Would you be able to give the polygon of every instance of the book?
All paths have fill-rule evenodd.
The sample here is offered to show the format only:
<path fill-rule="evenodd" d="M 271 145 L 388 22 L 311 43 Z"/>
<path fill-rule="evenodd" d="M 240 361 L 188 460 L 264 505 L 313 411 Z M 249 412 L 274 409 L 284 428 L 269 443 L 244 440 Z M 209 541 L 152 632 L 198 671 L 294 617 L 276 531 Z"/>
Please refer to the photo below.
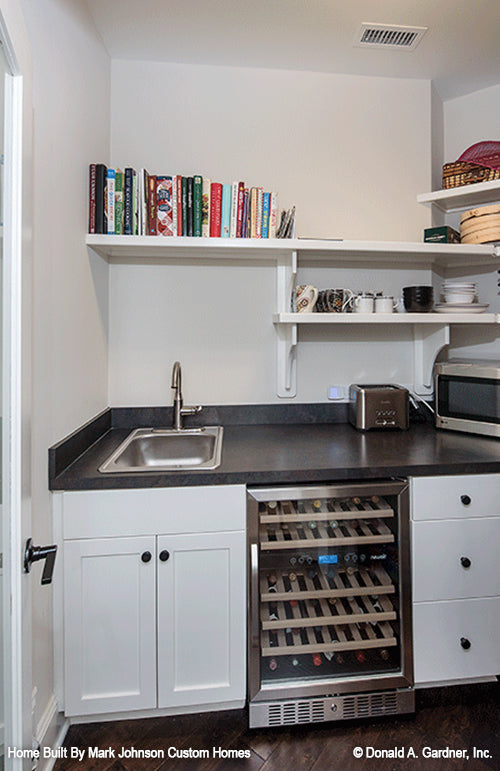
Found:
<path fill-rule="evenodd" d="M 172 235 L 177 236 L 178 223 L 177 210 L 177 176 L 173 174 L 172 179 L 172 193 L 171 197 L 172 207 Z"/>
<path fill-rule="evenodd" d="M 96 224 L 95 220 L 96 216 L 96 164 L 94 163 L 89 165 L 89 198 L 88 221 L 88 233 L 93 235 L 96 231 Z"/>
<path fill-rule="evenodd" d="M 124 171 L 124 235 L 134 235 L 134 202 L 133 197 L 134 193 L 133 189 L 134 185 L 134 169 L 130 167 L 126 167 Z"/>
<path fill-rule="evenodd" d="M 270 197 L 270 202 L 269 225 L 269 238 L 276 238 L 277 224 L 277 195 L 275 192 L 271 192 Z"/>
<path fill-rule="evenodd" d="M 243 209 L 244 191 L 245 189 L 244 182 L 239 182 L 238 185 L 237 207 L 236 220 L 236 238 L 242 238 L 243 218 Z"/>
<path fill-rule="evenodd" d="M 186 178 L 187 180 L 187 191 L 186 214 L 186 231 L 185 235 L 189 236 L 193 236 L 193 225 L 194 227 L 193 218 L 193 187 L 194 181 L 192 176 Z"/>
<path fill-rule="evenodd" d="M 249 189 L 245 187 L 243 194 L 242 220 L 241 231 L 241 237 L 246 239 L 248 232 L 248 222 L 249 200 Z"/>
<path fill-rule="evenodd" d="M 96 176 L 95 199 L 95 233 L 99 234 L 103 234 L 107 233 L 106 205 L 105 206 L 107 173 L 107 167 L 103 164 L 96 164 Z"/>
<path fill-rule="evenodd" d="M 115 230 L 115 169 L 108 168 L 106 178 L 106 208 L 107 230 L 107 234 L 110 235 L 114 234 Z"/>
<path fill-rule="evenodd" d="M 250 209 L 249 216 L 250 222 L 249 237 L 253 238 L 257 238 L 257 188 L 253 186 L 250 190 L 250 199 L 249 203 Z"/>
<path fill-rule="evenodd" d="M 132 184 L 132 234 L 137 236 L 138 232 L 139 205 L 138 196 L 138 181 L 137 172 L 133 169 Z"/>
<path fill-rule="evenodd" d="M 269 238 L 269 226 L 270 204 L 270 198 L 271 194 L 268 192 L 264 192 L 263 194 L 262 219 L 261 238 Z"/>
<path fill-rule="evenodd" d="M 193 178 L 193 236 L 197 237 L 201 237 L 202 233 L 202 191 L 203 181 L 202 176 L 196 174 Z"/>
<path fill-rule="evenodd" d="M 148 179 L 147 202 L 147 235 L 157 235 L 157 210 L 156 187 L 157 182 L 156 175 L 149 175 Z"/>
<path fill-rule="evenodd" d="M 188 236 L 187 227 L 187 177 L 182 176 L 181 195 L 182 202 L 181 206 L 182 226 L 182 231 L 184 236 Z"/>
<path fill-rule="evenodd" d="M 230 232 L 231 204 L 232 188 L 231 184 L 223 184 L 222 189 L 221 225 L 221 237 L 230 237 Z"/>
<path fill-rule="evenodd" d="M 183 226 L 183 200 L 182 196 L 183 186 L 183 177 L 180 175 L 176 175 L 176 185 L 177 207 L 177 228 L 176 232 L 178 236 L 184 235 Z"/>
<path fill-rule="evenodd" d="M 222 183 L 213 182 L 211 185 L 211 196 L 210 219 L 210 237 L 221 237 L 221 221 L 222 199 Z"/>
<path fill-rule="evenodd" d="M 123 234 L 123 195 L 124 177 L 123 173 L 120 169 L 116 169 L 115 176 L 115 225 L 114 230 L 115 234 L 119 235 Z"/>
<path fill-rule="evenodd" d="M 172 197 L 172 177 L 167 175 L 157 175 L 156 194 L 157 216 L 156 215 L 157 231 L 157 235 L 169 236 L 173 235 Z"/>
<path fill-rule="evenodd" d="M 210 237 L 210 221 L 211 199 L 211 179 L 203 177 L 202 196 L 202 237 Z"/>
<path fill-rule="evenodd" d="M 142 168 L 138 177 L 138 214 L 137 231 L 138 235 L 144 235 L 148 234 L 148 186 L 149 172 L 144 168 Z"/>
<path fill-rule="evenodd" d="M 257 200 L 256 223 L 256 237 L 261 239 L 262 235 L 262 224 L 263 202 L 263 187 L 257 187 Z"/>
<path fill-rule="evenodd" d="M 237 228 L 237 219 L 238 197 L 238 182 L 233 182 L 231 188 L 231 204 L 230 221 L 230 225 L 229 236 L 232 238 L 236 238 Z"/>

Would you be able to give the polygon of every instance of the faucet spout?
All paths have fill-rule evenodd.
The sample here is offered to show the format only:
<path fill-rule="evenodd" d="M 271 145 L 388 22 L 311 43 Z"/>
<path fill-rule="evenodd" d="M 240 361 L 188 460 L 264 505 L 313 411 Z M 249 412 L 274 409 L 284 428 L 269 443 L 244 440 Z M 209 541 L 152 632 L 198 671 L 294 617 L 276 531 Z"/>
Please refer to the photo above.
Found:
<path fill-rule="evenodd" d="M 181 365 L 179 361 L 176 361 L 173 366 L 172 373 L 171 387 L 174 392 L 173 409 L 173 428 L 176 430 L 182 430 L 183 426 L 183 417 L 186 415 L 196 414 L 201 411 L 202 407 L 201 406 L 191 407 L 183 407 L 182 384 L 182 378 Z"/>

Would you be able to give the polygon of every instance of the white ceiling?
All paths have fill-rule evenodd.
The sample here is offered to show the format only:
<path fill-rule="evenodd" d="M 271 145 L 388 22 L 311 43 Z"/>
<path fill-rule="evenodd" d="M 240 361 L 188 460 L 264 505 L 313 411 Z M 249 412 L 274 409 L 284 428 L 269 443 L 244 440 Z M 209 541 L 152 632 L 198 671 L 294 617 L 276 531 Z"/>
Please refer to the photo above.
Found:
<path fill-rule="evenodd" d="M 259 67 L 339 73 L 432 79 L 443 99 L 448 99 L 500 83 L 500 0 L 86 0 L 110 56 L 116 58 L 202 64 Z M 415 51 L 395 50 L 366 50 L 352 45 L 361 22 L 425 26 L 430 28 Z"/>

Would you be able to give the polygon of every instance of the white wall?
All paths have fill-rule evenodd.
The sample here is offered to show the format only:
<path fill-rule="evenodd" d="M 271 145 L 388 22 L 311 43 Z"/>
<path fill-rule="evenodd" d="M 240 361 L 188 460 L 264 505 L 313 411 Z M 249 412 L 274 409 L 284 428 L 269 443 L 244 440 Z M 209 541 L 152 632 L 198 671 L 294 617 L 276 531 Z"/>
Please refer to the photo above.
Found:
<path fill-rule="evenodd" d="M 431 87 L 428 81 L 346 76 L 313 73 L 118 61 L 112 61 L 111 165 L 146 167 L 152 173 L 197 173 L 225 183 L 238 179 L 278 191 L 281 206 L 297 205 L 297 235 L 304 237 L 340 237 L 355 239 L 421 240 L 423 228 L 430 223 L 429 211 L 415 203 L 417 194 L 431 188 Z M 109 393 L 111 405 L 170 403 L 169 375 L 172 362 L 179 357 L 185 368 L 185 398 L 203 403 L 275 402 L 275 335 L 270 318 L 274 305 L 274 272 L 271 267 L 209 266 L 174 267 L 110 266 L 110 344 Z M 327 383 L 390 376 L 409 383 L 413 374 L 403 331 L 396 334 L 396 345 L 386 345 L 386 333 L 372 333 L 369 355 L 359 332 L 343 330 L 341 336 L 353 345 L 327 346 L 322 332 L 300 334 L 308 342 L 299 349 L 297 401 L 324 401 Z M 406 283 L 429 283 L 429 274 L 416 271 L 346 272 L 318 269 L 301 271 L 300 279 L 324 287 L 379 288 L 398 295 Z"/>
<path fill-rule="evenodd" d="M 34 210 L 33 367 L 33 537 L 36 544 L 52 543 L 50 497 L 47 486 L 47 448 L 107 405 L 107 266 L 88 254 L 84 242 L 87 225 L 88 163 L 102 159 L 106 162 L 109 151 L 109 60 L 83 3 L 72 0 L 22 0 L 32 47 L 34 66 Z M 38 690 L 34 726 L 38 722 L 52 694 L 52 627 L 50 587 L 42 587 L 33 579 L 33 684 Z"/>
<path fill-rule="evenodd" d="M 465 96 L 444 102 L 444 163 L 453 162 L 469 147 L 477 142 L 485 140 L 500 140 L 500 84 Z M 452 344 L 448 355 L 467 357 L 500 358 L 500 340 L 496 326 L 486 330 L 464 329 L 456 328 L 452 334 Z M 500 313 L 500 297 L 497 285 L 498 276 L 495 269 L 477 269 L 471 280 L 477 281 L 480 300 L 489 303 L 491 311 Z M 450 215 L 447 220 L 457 228 L 459 224 L 459 215 Z M 461 275 L 455 270 L 455 275 Z"/>

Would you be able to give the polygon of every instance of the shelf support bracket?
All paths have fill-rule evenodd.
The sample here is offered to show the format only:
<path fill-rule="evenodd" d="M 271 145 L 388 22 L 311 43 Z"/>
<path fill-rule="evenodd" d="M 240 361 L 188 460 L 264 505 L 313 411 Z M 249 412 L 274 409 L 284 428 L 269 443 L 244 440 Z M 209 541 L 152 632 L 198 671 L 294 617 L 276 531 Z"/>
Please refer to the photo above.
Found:
<path fill-rule="evenodd" d="M 443 324 L 436 327 L 421 324 L 413 326 L 414 349 L 413 353 L 414 359 L 414 389 L 417 394 L 423 396 L 431 395 L 433 391 L 432 373 L 435 360 L 438 354 L 445 346 L 449 345 L 450 339 L 449 324 Z"/>
<path fill-rule="evenodd" d="M 297 340 L 297 325 L 276 324 L 275 328 L 277 337 L 277 396 L 285 398 L 292 398 L 296 396 L 296 362 Z M 293 250 L 277 255 L 276 302 L 276 308 L 279 313 L 289 313 L 293 308 L 293 294 L 297 280 L 297 252 Z"/>

